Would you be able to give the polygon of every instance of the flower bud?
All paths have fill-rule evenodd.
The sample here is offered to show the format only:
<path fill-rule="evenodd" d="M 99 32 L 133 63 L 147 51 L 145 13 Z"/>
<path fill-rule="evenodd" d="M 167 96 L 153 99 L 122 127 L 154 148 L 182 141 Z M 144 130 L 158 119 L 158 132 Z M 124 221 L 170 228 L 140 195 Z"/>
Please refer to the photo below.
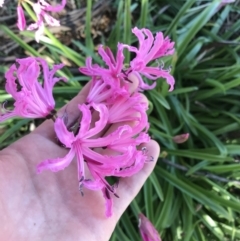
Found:
<path fill-rule="evenodd" d="M 184 133 L 186 134 L 177 135 L 173 137 L 173 141 L 176 143 L 180 144 L 183 143 L 188 140 L 189 136 L 189 133 Z"/>
<path fill-rule="evenodd" d="M 26 25 L 26 21 L 23 9 L 21 5 L 18 5 L 17 9 L 17 13 L 18 19 L 17 25 L 19 29 L 19 30 L 23 31 L 25 29 Z"/>
<path fill-rule="evenodd" d="M 160 235 L 159 234 L 153 225 L 144 215 L 140 213 L 139 216 L 139 227 L 140 231 L 143 241 L 161 241 Z"/>

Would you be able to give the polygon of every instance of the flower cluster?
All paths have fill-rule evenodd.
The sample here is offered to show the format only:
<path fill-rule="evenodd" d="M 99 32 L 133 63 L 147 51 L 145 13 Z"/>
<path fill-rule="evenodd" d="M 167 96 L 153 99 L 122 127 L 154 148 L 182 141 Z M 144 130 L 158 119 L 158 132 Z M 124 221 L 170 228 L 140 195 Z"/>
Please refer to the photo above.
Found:
<path fill-rule="evenodd" d="M 35 38 L 38 43 L 39 41 L 41 36 L 43 35 L 44 31 L 44 19 L 46 23 L 46 24 L 50 26 L 60 26 L 60 22 L 48 14 L 50 13 L 48 12 L 59 12 L 63 10 L 66 4 L 66 0 L 62 0 L 61 4 L 53 7 L 44 0 L 38 0 L 37 3 L 32 3 L 31 1 L 27 0 L 21 0 L 18 5 L 17 10 L 17 14 L 18 18 L 17 25 L 19 29 L 21 31 L 26 29 L 26 21 L 23 9 L 21 3 L 25 2 L 31 5 L 35 13 L 37 18 L 36 22 L 31 24 L 27 27 L 27 30 L 37 30 L 35 33 Z M 0 7 L 2 7 L 4 3 L 4 0 L 0 0 Z"/>
<path fill-rule="evenodd" d="M 63 157 L 45 160 L 37 166 L 38 174 L 44 170 L 59 171 L 67 167 L 76 156 L 78 166 L 77 170 L 80 192 L 85 188 L 93 190 L 101 190 L 106 201 L 106 217 L 112 216 L 113 195 L 117 197 L 116 185 L 110 185 L 105 177 L 114 176 L 119 178 L 131 176 L 140 171 L 145 163 L 152 160 L 143 144 L 151 140 L 147 132 L 149 125 L 146 112 L 148 107 L 142 96 L 141 91 L 154 88 L 157 78 L 165 78 L 170 87 L 170 92 L 174 87 L 174 80 L 169 71 L 157 66 L 147 66 L 151 61 L 174 53 L 174 44 L 168 37 L 164 38 L 162 33 L 157 33 L 155 37 L 148 29 L 139 29 L 135 27 L 132 31 L 139 40 L 139 48 L 120 43 L 118 43 L 116 57 L 109 48 L 100 47 L 98 51 L 106 65 L 106 68 L 93 63 L 91 58 L 86 59 L 86 66 L 79 69 L 82 73 L 91 77 L 91 87 L 85 103 L 78 105 L 79 113 L 77 128 L 69 127 L 65 118 L 59 117 L 54 118 L 54 128 L 58 139 L 64 147 L 68 149 L 68 154 Z M 34 118 L 41 117 L 47 117 L 53 113 L 54 107 L 54 101 L 52 95 L 53 85 L 60 79 L 53 76 L 62 65 L 56 65 L 50 72 L 45 61 L 38 58 L 27 58 L 17 61 L 19 66 L 13 65 L 6 74 L 7 83 L 5 87 L 15 100 L 15 109 L 0 116 L 0 121 L 13 116 L 18 116 Z M 126 68 L 124 64 L 124 49 L 133 52 L 137 55 Z M 42 86 L 38 81 L 41 65 L 43 72 L 44 85 Z M 130 90 L 129 84 L 134 81 L 138 81 L 138 88 L 134 91 Z M 145 82 L 145 78 L 153 81 L 150 86 Z M 86 173 L 86 166 L 90 172 L 90 178 Z M 99 116 L 96 122 L 92 116 Z"/>
<path fill-rule="evenodd" d="M 15 100 L 14 106 L 15 108 L 11 111 L 4 108 L 4 104 L 0 111 L 0 121 L 15 117 L 36 118 L 45 118 L 49 115 L 54 113 L 55 102 L 52 95 L 52 91 L 54 84 L 60 80 L 66 81 L 65 77 L 60 78 L 54 77 L 55 72 L 62 68 L 64 64 L 54 65 L 52 70 L 49 70 L 48 66 L 46 61 L 40 58 L 29 57 L 22 59 L 17 59 L 17 64 L 13 64 L 5 74 L 6 82 L 6 90 Z M 38 82 L 43 74 L 43 83 Z"/>

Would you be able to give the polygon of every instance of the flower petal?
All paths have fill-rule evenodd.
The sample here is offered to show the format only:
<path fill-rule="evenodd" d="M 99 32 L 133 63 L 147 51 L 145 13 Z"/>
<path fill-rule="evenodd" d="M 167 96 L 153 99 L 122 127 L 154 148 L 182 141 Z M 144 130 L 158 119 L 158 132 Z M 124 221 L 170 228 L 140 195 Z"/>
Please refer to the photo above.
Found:
<path fill-rule="evenodd" d="M 109 115 L 107 107 L 103 104 L 96 104 L 92 103 L 91 105 L 95 110 L 99 112 L 99 120 L 95 122 L 95 126 L 88 131 L 84 136 L 84 138 L 88 138 L 93 136 L 97 134 L 102 131 L 105 127 L 108 121 Z M 82 104 L 79 108 L 81 111 L 81 109 L 83 105 Z M 79 135 L 81 135 L 80 133 L 79 131 Z M 82 122 L 81 123 L 82 125 Z"/>
<path fill-rule="evenodd" d="M 75 155 L 75 153 L 73 149 L 70 149 L 69 153 L 64 157 L 62 158 L 53 159 L 49 159 L 44 161 L 39 164 L 38 163 L 37 169 L 37 173 L 41 173 L 44 170 L 51 170 L 53 172 L 57 172 L 64 169 L 66 167 L 70 164 L 73 159 Z"/>
<path fill-rule="evenodd" d="M 60 4 L 56 6 L 52 6 L 49 4 L 44 0 L 39 0 L 40 3 L 44 6 L 44 10 L 46 11 L 55 12 L 59 12 L 63 10 L 65 6 L 67 1 L 66 0 L 62 0 L 61 4 Z"/>
<path fill-rule="evenodd" d="M 62 118 L 57 118 L 54 124 L 54 128 L 58 138 L 62 144 L 69 148 L 71 147 L 73 142 L 75 139 L 74 135 L 73 133 L 68 131 L 66 125 L 65 127 L 64 119 Z"/>
<path fill-rule="evenodd" d="M 19 30 L 23 31 L 26 27 L 26 21 L 23 9 L 21 5 L 18 5 L 17 10 L 18 20 L 17 25 L 19 29 Z"/>
<path fill-rule="evenodd" d="M 81 121 L 80 125 L 79 134 L 76 136 L 79 138 L 83 138 L 81 137 L 85 136 L 88 131 L 90 127 L 92 117 L 91 115 L 91 111 L 89 110 L 89 106 L 88 106 L 84 104 L 80 104 L 82 105 L 78 105 L 78 107 L 82 114 L 81 115 Z"/>

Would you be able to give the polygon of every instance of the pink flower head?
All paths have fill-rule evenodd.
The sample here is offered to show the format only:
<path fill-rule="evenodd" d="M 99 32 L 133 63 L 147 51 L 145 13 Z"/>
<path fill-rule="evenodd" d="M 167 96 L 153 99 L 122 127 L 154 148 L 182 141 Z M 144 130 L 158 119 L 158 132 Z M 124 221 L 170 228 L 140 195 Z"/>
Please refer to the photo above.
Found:
<path fill-rule="evenodd" d="M 43 35 L 44 31 L 44 19 L 46 23 L 51 26 L 60 26 L 60 25 L 59 21 L 49 15 L 47 12 L 57 12 L 62 11 L 66 4 L 66 0 L 62 0 L 62 2 L 61 4 L 54 7 L 50 5 L 45 1 L 43 0 L 39 0 L 38 2 L 32 5 L 33 7 L 33 9 L 36 14 L 37 18 L 37 22 L 30 25 L 27 29 L 28 30 L 33 30 L 38 29 L 35 34 L 35 38 L 38 43 L 39 41 L 41 36 Z"/>
<path fill-rule="evenodd" d="M 184 133 L 186 134 L 177 135 L 173 137 L 173 141 L 176 143 L 180 144 L 186 142 L 187 141 L 189 137 L 189 133 Z"/>
<path fill-rule="evenodd" d="M 25 29 L 26 25 L 26 21 L 25 17 L 24 12 L 21 5 L 18 5 L 17 10 L 18 20 L 17 25 L 19 29 L 19 30 L 23 31 Z"/>
<path fill-rule="evenodd" d="M 64 64 L 54 65 L 52 70 L 49 70 L 48 66 L 45 60 L 38 58 L 30 57 L 26 58 L 17 60 L 18 65 L 14 64 L 12 65 L 5 75 L 6 81 L 6 91 L 15 99 L 14 108 L 11 112 L 5 109 L 6 113 L 4 114 L 0 112 L 0 122 L 13 117 L 38 118 L 42 118 L 45 117 L 51 113 L 54 109 L 55 103 L 52 93 L 53 86 L 60 80 L 67 80 L 64 78 L 58 78 L 54 77 L 56 71 L 62 68 Z M 40 77 L 41 70 L 42 68 L 43 83 L 41 84 L 38 80 Z"/>
<path fill-rule="evenodd" d="M 108 117 L 108 111 L 106 106 L 102 104 L 98 104 L 87 105 L 83 104 L 79 105 L 79 109 L 82 113 L 82 117 L 78 134 L 76 135 L 72 132 L 68 130 L 62 118 L 57 118 L 54 125 L 55 131 L 58 138 L 65 147 L 70 148 L 69 153 L 65 157 L 52 160 L 47 160 L 39 164 L 37 168 L 38 173 L 42 172 L 43 170 L 48 169 L 54 172 L 61 170 L 68 166 L 72 160 L 74 156 L 77 156 L 78 168 L 78 176 L 79 180 L 83 179 L 85 178 L 84 165 L 84 160 L 83 156 L 90 151 L 89 147 L 98 147 L 102 145 L 98 139 L 89 139 L 103 130 L 107 123 Z M 91 128 L 90 129 L 90 125 L 92 118 L 90 107 L 94 108 L 98 113 L 99 111 L 100 119 L 95 123 L 95 127 Z"/>
<path fill-rule="evenodd" d="M 123 177 L 130 176 L 138 172 L 143 166 L 147 158 L 145 154 L 142 150 L 137 150 L 137 146 L 144 142 L 148 142 L 150 137 L 146 134 L 141 132 L 146 125 L 146 118 L 142 117 L 134 127 L 126 125 L 121 126 L 116 130 L 104 137 L 94 137 L 106 127 L 109 117 L 109 111 L 105 104 L 83 104 L 78 106 L 81 113 L 82 118 L 80 122 L 78 133 L 75 135 L 67 129 L 62 118 L 57 118 L 54 125 L 55 131 L 58 138 L 65 147 L 70 149 L 68 154 L 64 157 L 51 160 L 46 160 L 39 164 L 37 168 L 38 174 L 44 170 L 49 170 L 56 172 L 63 169 L 69 165 L 75 156 L 77 157 L 78 169 L 78 176 L 80 188 L 81 189 L 85 187 L 92 190 L 102 190 L 104 196 L 106 200 L 106 216 L 108 217 L 112 215 L 112 199 L 110 195 L 111 193 L 115 195 L 115 189 L 108 184 L 105 179 L 105 176 L 114 176 Z M 99 119 L 91 129 L 90 125 L 92 121 L 92 114 L 91 112 L 93 109 L 99 113 Z M 84 167 L 84 162 L 86 162 L 94 180 L 86 179 Z M 93 149 L 98 147 L 98 153 Z"/>
<path fill-rule="evenodd" d="M 139 80 L 139 85 L 140 89 L 151 89 L 155 87 L 155 83 L 151 86 L 146 85 L 143 81 L 141 75 L 142 75 L 151 80 L 155 80 L 158 78 L 165 78 L 170 86 L 169 91 L 172 91 L 174 87 L 174 82 L 175 84 L 174 78 L 170 75 L 169 70 L 165 70 L 160 67 L 147 67 L 147 64 L 153 60 L 160 58 L 164 56 L 171 55 L 174 53 L 174 43 L 170 41 L 168 37 L 164 38 L 163 34 L 159 31 L 154 38 L 150 30 L 144 28 L 140 30 L 136 27 L 131 31 L 135 34 L 139 41 L 139 48 L 133 47 L 134 46 L 124 45 L 125 49 L 126 48 L 130 51 L 135 53 L 136 57 L 130 62 L 131 70 L 135 73 Z"/>
<path fill-rule="evenodd" d="M 139 214 L 139 227 L 141 236 L 143 241 L 161 241 L 161 239 L 159 234 L 153 225 L 143 214 Z"/>
<path fill-rule="evenodd" d="M 92 59 L 93 58 L 89 57 L 86 59 L 86 67 L 80 67 L 79 70 L 84 74 L 93 77 L 101 77 L 104 81 L 105 82 L 110 85 L 119 88 L 121 85 L 121 80 L 127 79 L 127 75 L 125 74 L 123 70 L 124 64 L 123 45 L 119 43 L 118 44 L 118 48 L 117 53 L 115 58 L 111 50 L 107 47 L 104 49 L 102 45 L 99 46 L 98 51 L 99 54 L 102 58 L 107 67 L 106 69 L 102 67 L 97 64 L 92 64 Z"/>

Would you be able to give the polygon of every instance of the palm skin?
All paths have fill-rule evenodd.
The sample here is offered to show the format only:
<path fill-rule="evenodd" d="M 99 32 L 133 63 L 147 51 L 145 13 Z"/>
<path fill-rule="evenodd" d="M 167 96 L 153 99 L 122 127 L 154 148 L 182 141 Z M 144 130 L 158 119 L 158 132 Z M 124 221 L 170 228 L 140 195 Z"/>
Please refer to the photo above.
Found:
<path fill-rule="evenodd" d="M 75 160 L 63 171 L 55 173 L 47 171 L 40 174 L 36 174 L 36 165 L 47 158 L 51 158 L 63 157 L 69 151 L 58 145 L 53 128 L 53 121 L 47 120 L 33 132 L 19 140 L 0 152 L 0 214 L 1 218 L 0 235 L 0 241 L 26 241 L 30 240 L 69 241 L 81 240 L 96 241 L 108 241 L 118 220 L 124 211 L 139 191 L 153 169 L 159 154 L 159 146 L 155 141 L 151 141 L 146 145 L 149 155 L 153 156 L 155 161 L 151 163 L 147 163 L 139 173 L 131 177 L 121 179 L 117 191 L 120 198 L 114 198 L 113 216 L 109 218 L 105 218 L 105 201 L 101 192 L 84 189 L 84 196 L 82 196 L 78 189 L 77 166 Z M 89 90 L 89 84 L 68 104 L 67 111 L 71 121 L 76 118 L 77 103 L 83 103 Z M 60 113 L 64 113 L 64 108 Z"/>

